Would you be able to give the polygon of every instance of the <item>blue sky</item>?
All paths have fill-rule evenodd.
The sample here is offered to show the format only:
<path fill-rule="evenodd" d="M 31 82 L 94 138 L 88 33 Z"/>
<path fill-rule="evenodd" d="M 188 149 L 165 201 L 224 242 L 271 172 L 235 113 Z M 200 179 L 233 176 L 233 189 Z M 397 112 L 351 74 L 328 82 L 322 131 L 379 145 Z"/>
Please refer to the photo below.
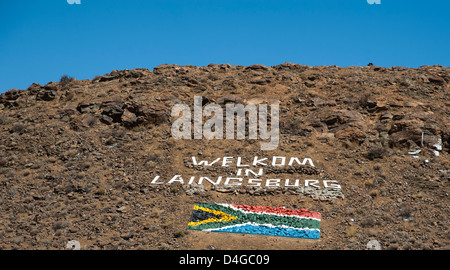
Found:
<path fill-rule="evenodd" d="M 366 0 L 159 0 L 82 0 L 80 5 L 71 5 L 65 0 L 0 0 L 0 93 L 12 88 L 25 89 L 34 82 L 42 84 L 58 80 L 64 74 L 80 79 L 91 79 L 97 75 L 102 75 L 116 69 L 153 68 L 163 63 L 202 66 L 211 63 L 241 65 L 261 64 L 272 65 L 288 62 L 310 65 L 364 66 L 371 62 L 376 65 L 389 67 L 396 66 L 417 67 L 423 65 L 450 65 L 450 0 L 381 0 L 381 4 L 369 5 Z"/>

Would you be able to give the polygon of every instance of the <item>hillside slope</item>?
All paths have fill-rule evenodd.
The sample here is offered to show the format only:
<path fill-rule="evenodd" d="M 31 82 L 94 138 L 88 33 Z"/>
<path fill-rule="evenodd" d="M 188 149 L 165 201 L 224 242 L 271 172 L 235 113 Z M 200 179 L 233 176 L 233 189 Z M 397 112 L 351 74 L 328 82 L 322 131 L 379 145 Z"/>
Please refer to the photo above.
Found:
<path fill-rule="evenodd" d="M 419 68 L 349 67 L 326 66 L 312 67 L 297 64 L 285 63 L 270 67 L 261 65 L 239 66 L 212 64 L 204 67 L 169 65 L 160 65 L 153 70 L 139 69 L 115 71 L 89 80 L 65 79 L 43 85 L 33 84 L 26 90 L 11 89 L 0 96 L 0 249 L 64 249 L 69 240 L 79 240 L 82 249 L 366 249 L 367 242 L 373 239 L 380 242 L 382 249 L 450 249 L 450 203 L 449 199 L 450 139 L 450 68 L 439 66 L 424 66 Z M 249 103 L 280 103 L 280 143 L 276 150 L 262 151 L 258 140 L 175 140 L 171 134 L 171 108 L 178 103 L 186 103 L 192 108 L 195 96 L 202 96 L 204 104 Z M 279 206 L 295 209 L 304 208 L 322 213 L 320 240 L 312 240 L 250 235 L 214 233 L 185 230 L 194 202 L 208 202 Z M 207 176 L 215 179 L 219 176 L 236 175 L 236 160 L 239 156 L 248 163 L 255 157 L 267 157 L 269 161 L 273 156 L 311 158 L 315 166 L 265 168 L 264 179 L 329 179 L 337 181 L 342 189 L 333 191 L 323 189 L 298 192 L 280 187 L 252 189 L 242 185 L 231 190 L 205 181 L 202 186 L 185 185 L 190 176 Z M 200 167 L 192 163 L 192 159 L 213 161 L 218 158 L 233 157 L 233 167 L 214 166 Z M 166 183 L 175 175 L 182 175 L 186 183 Z M 165 184 L 151 184 L 157 174 L 159 178 Z"/>

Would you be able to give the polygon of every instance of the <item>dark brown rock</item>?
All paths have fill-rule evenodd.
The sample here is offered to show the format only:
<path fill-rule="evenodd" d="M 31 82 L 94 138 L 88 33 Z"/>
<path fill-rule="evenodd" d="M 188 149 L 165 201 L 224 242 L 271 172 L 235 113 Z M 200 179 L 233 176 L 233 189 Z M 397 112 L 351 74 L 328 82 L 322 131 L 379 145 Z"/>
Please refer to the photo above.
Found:
<path fill-rule="evenodd" d="M 51 101 L 57 98 L 57 94 L 56 90 L 53 90 L 53 87 L 45 87 L 45 88 L 41 90 L 37 93 L 36 100 L 43 101 Z M 50 88 L 52 89 L 49 89 Z"/>

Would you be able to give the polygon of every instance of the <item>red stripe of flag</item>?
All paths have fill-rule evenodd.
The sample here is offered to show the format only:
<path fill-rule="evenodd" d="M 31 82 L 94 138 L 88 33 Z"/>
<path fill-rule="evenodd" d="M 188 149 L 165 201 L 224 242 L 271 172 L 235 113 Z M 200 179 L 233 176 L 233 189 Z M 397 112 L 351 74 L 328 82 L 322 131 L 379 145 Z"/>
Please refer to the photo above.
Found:
<path fill-rule="evenodd" d="M 257 206 L 241 205 L 229 204 L 232 206 L 245 211 L 259 213 L 270 213 L 284 215 L 289 215 L 303 217 L 321 219 L 321 213 L 309 211 L 305 209 L 300 209 L 296 210 L 288 209 L 283 207 L 279 207 L 275 208 L 266 206 Z"/>

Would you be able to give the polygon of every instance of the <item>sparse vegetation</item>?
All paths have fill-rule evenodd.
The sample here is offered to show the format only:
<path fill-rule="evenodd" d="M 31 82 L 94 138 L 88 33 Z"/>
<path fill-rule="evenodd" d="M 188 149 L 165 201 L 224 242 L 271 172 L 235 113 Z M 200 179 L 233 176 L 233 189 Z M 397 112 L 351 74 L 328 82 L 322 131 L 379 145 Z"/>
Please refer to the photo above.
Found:
<path fill-rule="evenodd" d="M 349 226 L 348 228 L 347 226 L 346 232 L 346 236 L 349 237 L 354 237 L 356 234 L 356 228 L 353 226 Z"/>
<path fill-rule="evenodd" d="M 99 188 L 96 192 L 96 193 L 94 194 L 99 195 L 101 196 L 106 194 L 106 190 L 103 188 Z"/>
<path fill-rule="evenodd" d="M 181 230 L 179 230 L 174 233 L 174 237 L 176 238 L 183 237 L 185 235 L 185 231 L 184 231 L 180 229 Z"/>
<path fill-rule="evenodd" d="M 365 93 L 361 94 L 358 101 L 358 105 L 362 108 L 363 108 L 363 109 L 368 107 L 369 106 L 369 102 L 371 95 L 370 93 Z"/>
<path fill-rule="evenodd" d="M 60 79 L 60 81 L 59 81 L 62 86 L 66 86 L 69 83 L 75 80 L 74 79 L 74 78 L 67 75 L 62 75 Z"/>
<path fill-rule="evenodd" d="M 93 127 L 97 121 L 97 117 L 96 117 L 93 115 L 89 115 L 85 118 L 85 122 L 89 127 Z"/>
<path fill-rule="evenodd" d="M 22 123 L 14 123 L 11 129 L 11 133 L 23 134 L 24 133 L 27 131 L 27 125 L 26 125 Z"/>
<path fill-rule="evenodd" d="M 159 218 L 161 215 L 161 210 L 156 208 L 155 208 L 153 209 L 152 210 L 150 216 L 150 217 L 155 218 Z"/>
<path fill-rule="evenodd" d="M 10 117 L 4 116 L 0 116 L 0 125 L 7 125 L 12 123 L 13 121 L 14 123 L 14 119 Z"/>
<path fill-rule="evenodd" d="M 399 210 L 398 215 L 404 218 L 409 218 L 411 215 L 413 211 L 413 210 L 410 206 L 406 205 L 401 205 Z"/>
<path fill-rule="evenodd" d="M 375 218 L 371 216 L 366 216 L 368 217 L 363 218 L 361 222 L 361 226 L 364 227 L 373 227 L 378 224 L 378 223 Z"/>
<path fill-rule="evenodd" d="M 370 149 L 367 154 L 367 158 L 371 160 L 378 159 L 382 159 L 387 153 L 387 151 L 385 147 L 377 147 Z"/>

